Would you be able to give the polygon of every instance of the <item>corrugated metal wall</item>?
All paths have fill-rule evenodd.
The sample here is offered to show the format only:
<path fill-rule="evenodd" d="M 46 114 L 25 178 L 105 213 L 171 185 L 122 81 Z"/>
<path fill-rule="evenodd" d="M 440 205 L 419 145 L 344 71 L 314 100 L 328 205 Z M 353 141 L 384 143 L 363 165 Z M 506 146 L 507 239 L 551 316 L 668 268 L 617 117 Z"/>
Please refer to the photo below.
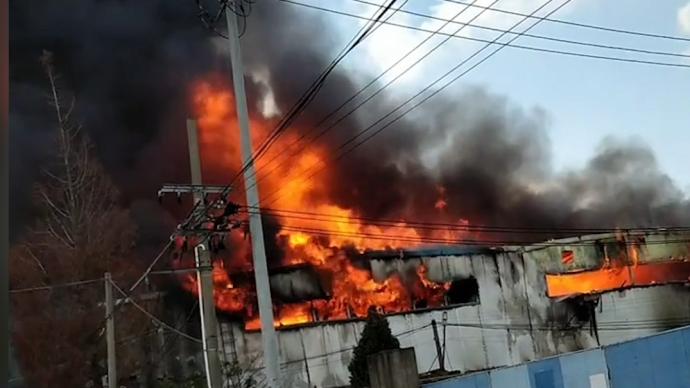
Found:
<path fill-rule="evenodd" d="M 469 375 L 425 385 L 430 388 L 686 388 L 690 387 L 690 326 L 648 337 L 597 349 L 567 354 L 556 357 L 508 368 L 497 369 L 492 371 Z"/>

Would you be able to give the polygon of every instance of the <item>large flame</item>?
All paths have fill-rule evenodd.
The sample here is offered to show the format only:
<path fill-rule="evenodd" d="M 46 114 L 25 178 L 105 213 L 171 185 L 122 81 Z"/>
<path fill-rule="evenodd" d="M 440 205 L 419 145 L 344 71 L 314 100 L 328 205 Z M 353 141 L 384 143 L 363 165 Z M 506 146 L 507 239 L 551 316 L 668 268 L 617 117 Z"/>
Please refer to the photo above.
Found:
<path fill-rule="evenodd" d="M 439 284 L 428 280 L 426 267 L 420 265 L 414 275 L 404 281 L 400 275 L 395 274 L 380 282 L 374 279 L 369 267 L 354 264 L 350 254 L 373 250 L 409 247 L 425 238 L 458 239 L 462 237 L 457 230 L 424 231 L 424 236 L 401 220 L 384 226 L 367 224 L 359 219 L 354 211 L 333 204 L 325 196 L 324 180 L 317 175 L 309 179 L 299 178 L 326 164 L 326 151 L 313 144 L 286 162 L 277 154 L 283 152 L 290 154 L 292 150 L 286 148 L 296 140 L 296 131 L 288 131 L 281 137 L 268 154 L 257 163 L 261 189 L 263 205 L 278 209 L 290 209 L 329 216 L 299 217 L 279 217 L 280 228 L 274 237 L 285 255 L 281 266 L 308 265 L 316 267 L 318 272 L 330 280 L 329 298 L 299 303 L 274 305 L 276 326 L 287 326 L 312 322 L 316 320 L 346 319 L 365 316 L 371 307 L 390 313 L 411 310 L 417 301 L 428 307 L 441 306 L 450 284 Z M 198 119 L 205 180 L 227 181 L 241 166 L 239 133 L 234 112 L 235 104 L 232 93 L 217 81 L 203 81 L 193 87 L 193 101 Z M 251 269 L 249 243 L 241 241 L 242 233 L 231 234 L 233 250 L 228 257 L 215 257 L 213 273 L 215 290 L 214 297 L 217 308 L 228 313 L 244 315 L 247 329 L 257 329 L 261 326 L 255 313 L 255 292 L 251 282 L 238 286 L 232 279 L 239 271 Z M 272 127 L 268 121 L 252 118 L 251 125 L 254 146 L 262 142 Z M 430 212 L 443 212 L 447 204 L 444 189 L 438 186 L 439 199 L 429 205 Z M 183 287 L 191 293 L 199 293 L 195 274 L 182 277 Z M 271 194 L 281 188 L 279 195 Z"/>

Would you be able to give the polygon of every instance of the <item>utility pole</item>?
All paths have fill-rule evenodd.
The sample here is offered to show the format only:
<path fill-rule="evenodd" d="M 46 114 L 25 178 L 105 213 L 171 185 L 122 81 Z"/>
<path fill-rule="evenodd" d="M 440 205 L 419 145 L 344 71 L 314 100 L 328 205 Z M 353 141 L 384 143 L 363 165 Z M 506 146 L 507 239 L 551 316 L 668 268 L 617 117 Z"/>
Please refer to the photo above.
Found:
<path fill-rule="evenodd" d="M 259 210 L 259 196 L 256 181 L 255 167 L 252 160 L 253 149 L 251 142 L 248 111 L 245 92 L 244 75 L 237 17 L 235 13 L 228 9 L 226 15 L 228 38 L 237 115 L 241 133 L 241 139 L 243 166 L 246 166 L 244 173 L 247 203 L 250 207 L 249 220 L 255 278 L 261 327 L 261 334 L 264 354 L 263 355 L 267 385 L 274 388 L 279 386 L 279 349 L 274 325 L 273 308 L 269 282 L 261 216 Z"/>
<path fill-rule="evenodd" d="M 202 343 L 208 388 L 222 388 L 223 383 L 222 374 L 222 367 L 219 356 L 217 332 L 217 323 L 213 293 L 212 265 L 208 245 L 208 239 L 204 238 L 194 249 L 197 272 L 197 277 L 200 317 L 201 315 Z M 202 185 L 202 175 L 196 120 L 187 120 L 188 147 L 189 151 L 192 186 L 197 187 Z M 206 211 L 200 203 L 203 199 L 205 193 L 198 191 L 193 191 L 194 207 Z"/>
<path fill-rule="evenodd" d="M 193 194 L 194 210 L 189 221 L 188 228 L 180 225 L 176 233 L 184 236 L 201 237 L 201 241 L 194 247 L 195 259 L 195 271 L 197 275 L 199 306 L 201 321 L 203 354 L 208 388 L 223 388 L 223 373 L 219 355 L 218 325 L 215 310 L 213 294 L 212 264 L 209 249 L 209 236 L 228 233 L 230 229 L 208 230 L 200 230 L 204 222 L 208 221 L 207 214 L 209 208 L 205 203 L 205 197 L 210 194 L 218 194 L 224 197 L 227 192 L 226 188 L 218 186 L 207 186 L 202 184 L 202 173 L 196 120 L 187 120 L 188 149 L 190 158 L 191 184 L 165 184 L 158 192 L 159 201 L 166 194 L 174 193 L 180 201 L 182 194 Z M 220 202 L 226 202 L 223 197 Z M 166 271 L 173 273 L 179 271 Z"/>
<path fill-rule="evenodd" d="M 436 348 L 437 353 L 437 357 L 439 361 L 439 370 L 443 371 L 444 369 L 444 359 L 443 361 L 444 356 L 442 351 L 437 328 L 437 323 L 435 319 L 432 319 L 431 323 L 433 331 L 434 340 Z"/>
<path fill-rule="evenodd" d="M 219 341 L 217 335 L 217 326 L 213 293 L 212 265 L 209 251 L 206 243 L 198 244 L 194 249 L 197 271 L 199 294 L 199 306 L 202 322 L 202 336 L 205 366 L 207 371 L 207 382 L 209 388 L 222 388 L 223 384 L 222 373 L 222 367 L 219 356 Z"/>
<path fill-rule="evenodd" d="M 106 329 L 107 356 L 108 388 L 117 388 L 116 354 L 115 353 L 115 337 L 114 314 L 114 307 L 112 291 L 111 274 L 107 271 L 104 276 L 105 290 L 105 307 Z"/>

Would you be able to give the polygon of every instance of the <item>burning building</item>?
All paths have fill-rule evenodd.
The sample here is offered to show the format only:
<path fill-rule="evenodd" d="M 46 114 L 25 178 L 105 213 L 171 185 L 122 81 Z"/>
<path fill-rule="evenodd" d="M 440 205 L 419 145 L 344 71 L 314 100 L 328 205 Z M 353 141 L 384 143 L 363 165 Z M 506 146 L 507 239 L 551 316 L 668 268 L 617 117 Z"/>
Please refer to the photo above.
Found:
<path fill-rule="evenodd" d="M 410 156 L 399 161 L 397 154 L 358 156 L 361 163 L 377 173 L 331 164 L 329 157 L 334 148 L 330 142 L 312 143 L 309 148 L 290 149 L 309 129 L 298 128 L 280 138 L 278 145 L 257 163 L 275 317 L 284 375 L 291 386 L 336 386 L 348 383 L 347 366 L 369 308 L 385 314 L 402 345 L 415 347 L 420 372 L 439 367 L 431 321 L 435 320 L 441 329 L 445 360 L 443 368 L 463 372 L 515 364 L 564 352 L 603 345 L 690 322 L 690 294 L 685 286 L 690 275 L 688 229 L 671 227 L 663 231 L 641 227 L 615 232 L 617 225 L 649 225 L 651 214 L 666 225 L 683 224 L 689 205 L 640 149 L 605 149 L 583 173 L 535 180 L 542 173 L 530 130 L 516 137 L 500 118 L 480 118 L 459 132 L 465 144 L 459 151 L 442 151 L 437 172 Z M 261 368 L 261 346 L 250 250 L 241 216 L 254 210 L 246 205 L 239 213 L 238 230 L 213 240 L 215 299 L 226 361 L 237 360 L 249 370 Z M 191 89 L 199 125 L 204 168 L 215 181 L 240 168 L 235 127 L 233 96 L 222 83 L 205 80 Z M 177 240 L 178 253 L 172 263 L 178 268 L 193 268 L 192 237 Z M 269 131 L 270 122 L 254 116 L 252 126 L 257 144 Z M 193 295 L 198 289 L 193 273 L 178 277 L 181 287 Z M 471 146 L 489 146 L 481 156 L 473 153 Z M 488 157 L 496 163 L 482 164 L 479 159 Z M 236 203 L 247 203 L 239 196 Z M 639 171 L 646 171 L 641 181 Z"/>
<path fill-rule="evenodd" d="M 434 285 L 431 289 L 440 291 L 422 303 L 410 303 L 404 297 L 395 304 L 386 299 L 371 302 L 387 315 L 392 330 L 403 345 L 415 347 L 419 373 L 439 367 L 431 320 L 437 321 L 445 356 L 444 369 L 465 372 L 521 363 L 565 352 L 605 345 L 690 323 L 690 247 L 687 233 L 660 232 L 601 234 L 521 246 L 486 247 L 447 247 L 369 253 L 366 258 L 371 277 L 356 285 L 365 287 L 371 280 L 380 288 L 390 287 L 391 279 L 404 279 L 405 274 L 416 273 L 420 282 Z M 348 380 L 347 366 L 364 324 L 354 299 L 351 314 L 323 317 L 318 303 L 326 298 L 317 278 L 302 267 L 271 274 L 271 285 L 279 301 L 285 293 L 308 303 L 276 305 L 276 312 L 285 312 L 276 321 L 283 373 L 290 386 L 323 387 L 346 385 Z M 260 366 L 261 343 L 253 321 L 245 322 L 220 314 L 224 357 Z"/>

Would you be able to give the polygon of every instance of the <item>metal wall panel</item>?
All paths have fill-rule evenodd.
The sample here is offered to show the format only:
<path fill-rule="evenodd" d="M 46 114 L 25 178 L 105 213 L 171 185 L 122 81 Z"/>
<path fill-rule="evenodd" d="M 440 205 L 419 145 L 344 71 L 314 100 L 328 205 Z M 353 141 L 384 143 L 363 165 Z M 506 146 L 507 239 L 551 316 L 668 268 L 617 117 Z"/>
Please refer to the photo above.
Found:
<path fill-rule="evenodd" d="M 564 388 L 593 388 L 591 381 L 599 381 L 603 379 L 605 385 L 607 380 L 607 369 L 604 351 L 600 349 L 580 352 L 564 355 L 559 358 L 563 380 Z"/>
<path fill-rule="evenodd" d="M 527 365 L 531 388 L 563 388 L 563 380 L 559 358 L 550 359 L 530 363 Z"/>
<path fill-rule="evenodd" d="M 598 349 L 567 354 L 558 357 L 507 368 L 496 369 L 489 372 L 459 377 L 425 386 L 435 388 L 686 388 L 690 387 L 690 326 L 686 328 Z"/>
<path fill-rule="evenodd" d="M 451 379 L 446 380 L 430 384 L 424 385 L 425 388 L 492 388 L 490 381 L 489 374 L 485 372 L 483 373 L 478 373 L 460 377 L 459 378 Z"/>
<path fill-rule="evenodd" d="M 492 388 L 531 388 L 527 365 L 526 364 L 515 367 L 505 368 L 494 370 L 489 372 L 491 384 Z"/>
<path fill-rule="evenodd" d="M 605 350 L 606 360 L 608 364 L 611 388 L 646 388 L 650 387 L 667 388 L 685 388 L 690 387 L 690 358 L 688 350 L 690 343 L 690 329 L 685 329 L 611 346 Z"/>

